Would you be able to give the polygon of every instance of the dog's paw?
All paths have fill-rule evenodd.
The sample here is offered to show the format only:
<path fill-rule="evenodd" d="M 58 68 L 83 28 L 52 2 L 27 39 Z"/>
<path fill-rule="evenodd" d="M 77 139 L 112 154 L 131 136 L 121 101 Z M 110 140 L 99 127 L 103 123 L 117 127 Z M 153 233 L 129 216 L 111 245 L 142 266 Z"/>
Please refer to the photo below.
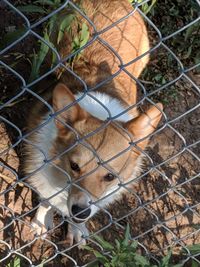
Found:
<path fill-rule="evenodd" d="M 41 238 L 46 238 L 48 230 L 45 226 L 40 223 L 37 223 L 37 222 L 33 220 L 31 223 L 31 229 L 32 227 L 31 233 L 35 235 L 36 236 L 41 236 Z"/>
<path fill-rule="evenodd" d="M 74 241 L 74 237 L 73 233 L 68 231 L 66 238 L 66 242 L 69 247 L 71 247 L 73 245 Z"/>
<path fill-rule="evenodd" d="M 83 234 L 85 234 L 81 231 L 77 229 L 76 233 L 75 231 L 74 239 L 76 243 L 79 243 L 78 247 L 79 249 L 83 249 L 83 248 L 86 244 L 86 239 L 84 239 Z"/>
<path fill-rule="evenodd" d="M 86 243 L 86 239 L 82 238 L 82 239 L 79 245 L 78 246 L 79 251 L 80 250 L 84 250 L 84 246 L 86 246 L 87 242 Z"/>
<path fill-rule="evenodd" d="M 78 248 L 81 249 L 86 245 L 86 239 L 84 239 L 83 235 L 88 235 L 89 233 L 87 229 L 84 225 L 77 225 L 79 226 L 71 225 L 69 223 L 68 230 L 66 240 L 70 247 L 71 246 L 74 244 L 78 244 Z"/>
<path fill-rule="evenodd" d="M 37 236 L 41 236 L 39 237 L 44 238 L 47 236 L 49 230 L 53 228 L 53 208 L 52 210 L 51 206 L 47 206 L 41 205 L 38 209 L 36 214 L 31 224 L 32 228 L 32 233 Z"/>
<path fill-rule="evenodd" d="M 84 249 L 83 248 L 86 244 L 86 240 L 81 236 L 83 235 L 81 231 L 76 231 L 76 233 L 70 233 L 70 231 L 67 235 L 67 243 L 70 247 L 71 246 L 74 244 L 78 244 L 78 248 L 80 249 Z"/>

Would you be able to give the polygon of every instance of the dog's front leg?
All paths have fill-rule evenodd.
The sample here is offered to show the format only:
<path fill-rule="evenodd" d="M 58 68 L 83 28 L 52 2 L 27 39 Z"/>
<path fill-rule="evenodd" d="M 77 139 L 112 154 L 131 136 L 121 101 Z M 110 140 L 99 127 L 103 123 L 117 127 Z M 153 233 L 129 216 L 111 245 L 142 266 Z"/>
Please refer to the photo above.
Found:
<path fill-rule="evenodd" d="M 41 204 L 38 209 L 34 218 L 31 224 L 33 228 L 33 231 L 38 235 L 42 235 L 42 237 L 46 237 L 46 235 L 47 231 L 53 228 L 53 220 L 54 210 L 50 205 L 42 204 Z"/>
<path fill-rule="evenodd" d="M 89 232 L 84 223 L 77 224 L 73 223 L 74 224 L 68 223 L 67 244 L 68 243 L 70 247 L 71 246 L 73 245 L 74 241 L 77 243 L 81 243 L 78 246 L 79 250 L 80 248 L 81 250 L 82 246 L 86 245 L 86 239 L 85 241 L 84 236 L 88 236 L 89 234 Z"/>

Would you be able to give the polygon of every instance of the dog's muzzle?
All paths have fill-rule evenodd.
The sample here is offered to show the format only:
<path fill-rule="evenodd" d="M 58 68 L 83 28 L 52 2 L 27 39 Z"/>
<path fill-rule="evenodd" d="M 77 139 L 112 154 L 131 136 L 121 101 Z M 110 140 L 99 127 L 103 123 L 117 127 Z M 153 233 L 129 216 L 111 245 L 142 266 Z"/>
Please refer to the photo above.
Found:
<path fill-rule="evenodd" d="M 81 207 L 77 205 L 72 205 L 71 212 L 71 213 L 74 217 L 75 221 L 77 219 L 82 221 L 87 219 L 90 216 L 91 212 L 91 208 L 83 207 Z"/>

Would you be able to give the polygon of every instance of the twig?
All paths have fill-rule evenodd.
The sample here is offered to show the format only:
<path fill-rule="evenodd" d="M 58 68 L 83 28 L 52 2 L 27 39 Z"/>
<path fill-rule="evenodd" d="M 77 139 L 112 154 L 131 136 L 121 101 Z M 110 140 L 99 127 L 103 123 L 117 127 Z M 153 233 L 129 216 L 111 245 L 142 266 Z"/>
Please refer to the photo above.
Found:
<path fill-rule="evenodd" d="M 141 82 L 144 84 L 156 86 L 158 86 L 158 87 L 162 85 L 152 82 L 143 80 L 140 79 L 140 83 Z"/>
<path fill-rule="evenodd" d="M 26 100 L 26 98 L 21 98 L 23 99 L 20 99 L 9 104 L 5 106 L 5 108 L 9 108 L 21 102 Z"/>
<path fill-rule="evenodd" d="M 4 179 L 7 183 L 11 183 L 15 181 L 14 179 L 7 176 L 1 173 L 0 172 L 0 177 Z M 24 184 L 20 182 L 17 184 L 21 187 L 25 186 L 24 185 Z"/>

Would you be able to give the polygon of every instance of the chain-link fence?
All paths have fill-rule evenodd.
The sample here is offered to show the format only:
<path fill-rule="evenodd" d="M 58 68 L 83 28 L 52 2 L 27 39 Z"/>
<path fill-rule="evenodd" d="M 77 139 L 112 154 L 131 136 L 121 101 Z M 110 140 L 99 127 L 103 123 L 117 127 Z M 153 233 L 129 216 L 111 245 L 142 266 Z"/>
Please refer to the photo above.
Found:
<path fill-rule="evenodd" d="M 100 251 L 109 257 L 109 254 L 95 238 L 96 234 L 103 237 L 111 244 L 123 237 L 125 228 L 129 222 L 131 235 L 130 240 L 138 240 L 138 252 L 157 265 L 163 256 L 169 253 L 169 249 L 173 248 L 172 262 L 181 263 L 185 266 L 200 266 L 200 259 L 200 234 L 199 230 L 200 222 L 199 207 L 200 201 L 199 166 L 200 156 L 199 143 L 200 139 L 199 132 L 200 122 L 199 117 L 200 103 L 199 76 L 200 58 L 199 54 L 200 2 L 193 0 L 186 3 L 165 1 L 161 3 L 154 1 L 132 1 L 133 11 L 103 29 L 99 29 L 87 15 L 87 10 L 82 10 L 76 1 L 11 1 L 1 0 L 0 5 L 2 31 L 0 56 L 1 92 L 0 108 L 1 112 L 1 144 L 0 179 L 1 183 L 0 254 L 1 266 L 86 266 L 95 261 L 94 255 L 91 251 L 77 249 L 83 239 L 92 247 Z M 50 76 L 60 68 L 70 72 L 84 89 L 80 99 L 75 100 L 74 105 L 90 95 L 105 110 L 108 117 L 97 129 L 86 136 L 80 137 L 70 124 L 65 126 L 77 136 L 74 146 L 81 145 L 92 154 L 99 164 L 111 172 L 108 163 L 134 147 L 141 151 L 137 143 L 131 142 L 127 149 L 118 153 L 106 162 L 102 162 L 98 154 L 87 142 L 87 138 L 97 134 L 111 123 L 120 131 L 128 133 L 116 119 L 125 112 L 112 116 L 107 106 L 94 97 L 91 92 L 99 90 L 123 72 L 134 80 L 138 89 L 138 102 L 125 111 L 136 107 L 146 110 L 146 106 L 153 105 L 159 101 L 164 103 L 163 119 L 158 128 L 152 135 L 149 148 L 143 154 L 144 162 L 141 174 L 127 183 L 116 173 L 119 184 L 105 199 L 118 192 L 122 187 L 125 193 L 110 206 L 103 207 L 99 204 L 102 199 L 98 199 L 91 204 L 100 209 L 99 213 L 87 222 L 88 236 L 84 232 L 80 242 L 76 242 L 72 245 L 66 244 L 67 228 L 74 223 L 70 218 L 60 214 L 54 214 L 54 225 L 47 235 L 35 235 L 31 222 L 38 208 L 46 201 L 51 204 L 51 198 L 37 202 L 38 191 L 26 181 L 31 175 L 24 175 L 20 169 L 19 158 L 24 162 L 24 144 L 28 144 L 44 155 L 43 164 L 30 174 L 35 175 L 48 165 L 56 168 L 70 179 L 69 174 L 62 168 L 57 166 L 55 161 L 71 151 L 73 147 L 69 147 L 52 158 L 47 157 L 38 143 L 29 138 L 35 131 L 40 131 L 55 119 L 59 120 L 59 112 L 55 114 L 51 106 L 43 96 L 54 88 L 58 78 Z M 150 50 L 128 62 L 124 63 L 114 48 L 102 38 L 102 35 L 135 14 L 138 11 L 147 26 L 151 45 Z M 75 57 L 79 57 L 81 51 L 91 46 L 95 40 L 99 42 L 116 57 L 119 63 L 117 72 L 109 74 L 109 68 L 107 77 L 91 87 L 65 62 L 72 62 Z M 71 8 L 81 16 L 85 25 L 89 24 L 94 33 L 92 37 L 88 37 L 86 27 L 82 45 L 78 45 L 64 60 L 46 34 L 53 20 L 57 20 L 64 10 Z M 25 122 L 33 106 L 39 109 L 36 102 L 41 102 L 52 115 L 28 131 Z M 140 79 L 131 75 L 127 67 L 148 54 L 152 55 L 150 62 Z M 45 65 L 45 60 L 50 57 L 51 67 Z M 64 28 L 59 32 L 63 37 Z M 68 189 L 69 185 L 57 195 Z M 94 168 L 88 175 L 96 171 Z M 88 179 L 84 176 L 79 179 Z M 78 188 L 85 192 L 84 188 Z"/>

